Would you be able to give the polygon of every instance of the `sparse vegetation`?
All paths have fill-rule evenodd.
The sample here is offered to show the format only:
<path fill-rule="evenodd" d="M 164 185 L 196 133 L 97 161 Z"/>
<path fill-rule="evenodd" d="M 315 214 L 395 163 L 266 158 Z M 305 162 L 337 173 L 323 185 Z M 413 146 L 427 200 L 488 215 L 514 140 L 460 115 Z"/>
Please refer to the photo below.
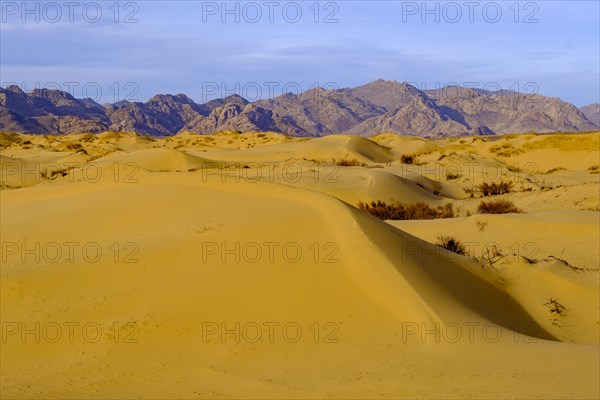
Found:
<path fill-rule="evenodd" d="M 518 164 L 514 164 L 516 165 L 508 165 L 505 167 L 509 170 L 508 171 L 515 173 L 523 171 L 519 168 Z"/>
<path fill-rule="evenodd" d="M 566 307 L 564 307 L 560 302 L 559 304 L 558 299 L 550 298 L 549 302 L 544 303 L 545 306 L 549 308 L 551 315 L 556 316 L 562 316 L 566 315 L 567 311 L 568 311 Z"/>
<path fill-rule="evenodd" d="M 437 182 L 434 182 L 432 186 L 433 192 L 433 194 L 437 196 L 441 193 L 442 187 L 441 183 Z"/>
<path fill-rule="evenodd" d="M 598 174 L 600 173 L 598 165 L 593 165 L 589 167 L 588 170 L 590 174 Z"/>
<path fill-rule="evenodd" d="M 544 261 L 558 261 L 560 262 L 572 270 L 577 273 L 582 272 L 593 272 L 591 271 L 598 273 L 599 271 L 598 269 L 592 268 L 577 267 L 571 264 L 566 260 L 562 257 L 562 252 L 561 255 L 558 257 L 551 255 L 544 259 Z"/>
<path fill-rule="evenodd" d="M 356 167 L 354 166 L 366 167 L 369 165 L 367 164 L 359 161 L 355 159 L 341 159 L 343 160 L 338 160 L 333 163 L 336 165 L 346 167 Z"/>
<path fill-rule="evenodd" d="M 455 180 L 463 176 L 459 173 L 454 173 L 449 171 L 446 174 L 446 179 L 449 181 Z"/>
<path fill-rule="evenodd" d="M 83 149 L 83 146 L 79 143 L 69 143 L 65 144 L 65 150 L 69 150 L 74 151 L 72 150 L 78 151 Z"/>
<path fill-rule="evenodd" d="M 382 220 L 425 220 L 447 218 L 453 218 L 455 215 L 452 203 L 448 203 L 443 206 L 439 206 L 435 209 L 425 203 L 421 202 L 406 205 L 398 202 L 390 204 L 380 201 L 373 201 L 369 203 L 358 202 L 358 208 Z"/>
<path fill-rule="evenodd" d="M 549 190 L 553 188 L 553 186 L 548 184 L 547 183 L 545 179 L 542 180 L 538 182 L 539 187 L 542 191 L 547 190 Z"/>
<path fill-rule="evenodd" d="M 484 232 L 488 224 L 488 223 L 483 221 L 477 220 L 476 219 L 476 224 L 478 229 L 480 232 Z"/>
<path fill-rule="evenodd" d="M 566 170 L 566 168 L 562 167 L 557 167 L 552 169 L 551 169 L 546 172 L 546 174 L 550 174 L 564 170 Z"/>
<path fill-rule="evenodd" d="M 493 200 L 488 202 L 482 201 L 477 208 L 477 212 L 481 214 L 496 214 L 515 213 L 519 213 L 522 211 L 517 208 L 513 202 L 506 200 Z"/>
<path fill-rule="evenodd" d="M 524 256 L 521 256 L 521 258 L 529 264 L 532 265 L 538 263 L 539 260 L 532 258 Z"/>
<path fill-rule="evenodd" d="M 415 164 L 416 162 L 416 156 L 412 154 L 403 154 L 401 157 L 401 162 L 404 164 Z"/>
<path fill-rule="evenodd" d="M 522 145 L 522 149 L 528 151 L 548 149 L 559 149 L 562 151 L 589 151 L 593 152 L 598 151 L 600 136 L 592 132 L 592 134 L 587 134 L 584 132 L 580 132 L 576 135 L 566 133 L 541 136 Z"/>
<path fill-rule="evenodd" d="M 498 183 L 495 182 L 491 183 L 484 182 L 477 186 L 477 188 L 482 195 L 485 196 L 505 194 L 510 192 L 513 186 L 512 182 L 503 180 Z"/>
<path fill-rule="evenodd" d="M 47 181 L 52 181 L 59 177 L 64 177 L 68 175 L 68 170 L 70 169 L 63 169 L 55 170 L 43 169 L 40 173 L 41 178 L 42 178 Z"/>
<path fill-rule="evenodd" d="M 522 182 L 520 182 L 519 190 L 522 192 L 529 192 L 533 191 L 533 187 L 531 186 L 524 186 L 526 185 Z M 529 182 L 531 183 L 530 180 Z"/>
<path fill-rule="evenodd" d="M 498 145 L 494 146 L 489 150 L 494 154 L 501 157 L 509 157 L 523 153 L 523 150 L 517 149 L 516 149 L 509 143 L 505 143 L 501 145 Z"/>
<path fill-rule="evenodd" d="M 469 197 L 473 198 L 476 191 L 476 189 L 472 187 L 468 188 L 463 188 L 463 190 L 465 193 L 465 194 L 469 195 Z"/>
<path fill-rule="evenodd" d="M 494 264 L 503 258 L 504 256 L 502 249 L 499 244 L 492 242 L 488 242 L 490 243 L 486 243 L 482 252 L 481 260 L 486 263 L 491 267 L 494 267 Z"/>
<path fill-rule="evenodd" d="M 466 255 L 467 253 L 465 245 L 454 237 L 445 235 L 438 235 L 437 239 L 435 244 L 449 251 L 451 251 L 460 255 Z"/>

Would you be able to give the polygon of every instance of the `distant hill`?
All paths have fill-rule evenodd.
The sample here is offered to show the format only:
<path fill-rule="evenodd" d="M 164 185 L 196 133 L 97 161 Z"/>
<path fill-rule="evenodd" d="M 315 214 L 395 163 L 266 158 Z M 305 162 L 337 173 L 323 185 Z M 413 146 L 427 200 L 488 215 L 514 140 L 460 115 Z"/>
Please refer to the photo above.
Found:
<path fill-rule="evenodd" d="M 351 133 L 364 136 L 387 132 L 430 137 L 468 135 L 492 135 L 535 131 L 540 133 L 564 131 L 574 132 L 598 129 L 600 125 L 600 104 L 594 104 L 578 109 L 570 103 L 536 94 L 527 95 L 509 91 L 493 92 L 457 86 L 453 86 L 431 91 L 422 91 L 408 84 L 392 81 L 378 80 L 362 86 L 336 90 L 312 89 L 300 94 L 287 94 L 270 99 L 249 102 L 236 94 L 199 105 L 184 94 L 172 95 L 156 95 L 145 103 L 124 101 L 103 106 L 89 99 L 77 99 L 62 91 L 41 89 L 26 93 L 15 85 L 0 90 L 0 130 L 41 134 L 96 133 L 108 130 L 137 132 L 144 135 L 169 136 L 184 131 L 206 134 L 224 130 L 249 131 L 276 131 L 292 136 L 319 136 L 338 133 Z"/>
<path fill-rule="evenodd" d="M 580 108 L 580 111 L 593 123 L 598 126 L 600 126 L 600 104 L 596 103 L 594 103 Z"/>

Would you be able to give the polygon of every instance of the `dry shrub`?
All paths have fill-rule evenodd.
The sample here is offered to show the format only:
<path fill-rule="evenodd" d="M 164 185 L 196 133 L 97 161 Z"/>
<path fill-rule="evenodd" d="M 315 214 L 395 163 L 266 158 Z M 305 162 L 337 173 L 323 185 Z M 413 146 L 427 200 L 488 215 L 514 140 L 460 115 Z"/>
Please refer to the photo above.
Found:
<path fill-rule="evenodd" d="M 401 157 L 401 162 L 404 164 L 411 164 L 415 163 L 416 159 L 416 156 L 412 154 L 403 154 Z"/>
<path fill-rule="evenodd" d="M 77 143 L 68 143 L 65 145 L 65 149 L 68 150 L 79 150 L 83 149 L 83 146 L 81 144 Z"/>
<path fill-rule="evenodd" d="M 559 303 L 558 299 L 550 298 L 551 299 L 547 302 L 543 303 L 549 310 L 552 315 L 558 315 L 562 316 L 567 314 L 568 310 L 567 308 L 560 303 Z"/>
<path fill-rule="evenodd" d="M 478 189 L 483 196 L 496 195 L 505 194 L 510 192 L 513 186 L 512 182 L 503 180 L 498 183 L 489 183 L 485 182 L 477 186 Z"/>
<path fill-rule="evenodd" d="M 455 180 L 463 176 L 459 173 L 447 172 L 446 174 L 446 178 L 448 181 Z"/>
<path fill-rule="evenodd" d="M 488 202 L 482 201 L 477 208 L 477 212 L 481 214 L 494 214 L 517 213 L 522 212 L 517 208 L 513 202 L 506 200 L 494 200 Z"/>
<path fill-rule="evenodd" d="M 351 167 L 355 166 L 366 167 L 369 165 L 367 164 L 359 161 L 355 159 L 343 159 L 341 160 L 335 161 L 335 165 L 346 167 Z"/>
<path fill-rule="evenodd" d="M 466 246 L 462 242 L 451 236 L 443 235 L 439 235 L 435 244 L 445 249 L 461 255 L 466 255 L 467 253 Z"/>
<path fill-rule="evenodd" d="M 405 205 L 398 202 L 390 204 L 380 201 L 373 201 L 369 203 L 358 202 L 358 207 L 362 210 L 382 220 L 425 220 L 445 218 L 454 218 L 454 211 L 452 203 L 448 203 L 443 206 L 439 206 L 435 209 L 425 203 L 421 202 Z"/>
<path fill-rule="evenodd" d="M 509 157 L 523 153 L 523 150 L 514 148 L 510 143 L 505 143 L 500 145 L 496 145 L 490 148 L 490 150 L 492 153 L 502 157 Z"/>

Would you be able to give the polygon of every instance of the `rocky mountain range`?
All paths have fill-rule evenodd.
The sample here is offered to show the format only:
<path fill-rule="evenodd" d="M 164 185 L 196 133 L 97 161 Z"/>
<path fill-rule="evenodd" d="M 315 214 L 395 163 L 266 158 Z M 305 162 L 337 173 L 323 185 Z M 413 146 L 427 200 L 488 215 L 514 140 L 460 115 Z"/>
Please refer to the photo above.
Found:
<path fill-rule="evenodd" d="M 208 134 L 224 130 L 249 131 L 276 131 L 292 136 L 319 136 L 338 133 L 349 133 L 365 136 L 386 132 L 429 137 L 468 135 L 489 135 L 530 132 L 585 131 L 600 129 L 600 104 L 592 104 L 580 109 L 569 103 L 537 94 L 528 95 L 509 91 L 488 91 L 457 86 L 450 86 L 436 90 L 422 91 L 406 83 L 378 80 L 360 87 L 335 90 L 313 89 L 300 94 L 287 94 L 270 99 L 250 102 L 236 94 L 199 105 L 184 94 L 172 95 L 156 95 L 145 103 L 123 101 L 113 104 L 101 105 L 90 99 L 77 99 L 65 92 L 40 88 L 25 94 L 17 85 L 0 90 L 0 131 L 23 132 L 38 134 L 62 134 L 88 132 L 96 133 L 108 130 L 121 131 L 134 131 L 144 135 L 161 136 L 173 135 L 183 131 Z"/>

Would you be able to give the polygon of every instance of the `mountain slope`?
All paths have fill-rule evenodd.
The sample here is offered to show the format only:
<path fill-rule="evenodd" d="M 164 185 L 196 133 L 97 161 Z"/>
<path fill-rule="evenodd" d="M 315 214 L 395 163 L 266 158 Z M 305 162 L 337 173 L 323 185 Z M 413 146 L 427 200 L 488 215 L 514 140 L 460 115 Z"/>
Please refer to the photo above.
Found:
<path fill-rule="evenodd" d="M 470 125 L 467 124 L 461 116 L 453 112 L 451 109 L 439 107 L 428 97 L 424 93 L 420 92 L 409 102 L 383 115 L 368 120 L 354 128 L 352 132 L 357 134 L 371 136 L 375 134 L 387 132 L 393 132 L 408 135 L 415 135 L 427 137 L 434 137 L 465 134 L 488 134 L 488 131 L 473 131 Z"/>
<path fill-rule="evenodd" d="M 511 91 L 504 91 L 492 92 L 455 86 L 433 91 L 427 91 L 428 95 L 435 100 L 437 105 L 451 109 L 462 115 L 468 125 L 478 130 L 486 130 L 499 134 L 515 133 L 533 131 L 542 133 L 557 131 L 579 131 L 592 130 L 596 128 L 576 107 L 557 98 L 544 97 L 538 94 L 524 94 Z"/>
<path fill-rule="evenodd" d="M 340 92 L 346 93 L 357 98 L 383 108 L 387 111 L 391 111 L 409 103 L 422 92 L 413 86 L 406 83 L 399 83 L 395 81 L 387 81 L 381 79 L 352 89 L 341 89 Z"/>
<path fill-rule="evenodd" d="M 89 132 L 96 133 L 104 131 L 109 127 L 110 123 L 102 106 L 90 100 L 79 100 L 65 92 L 46 89 L 36 89 L 26 95 L 18 86 L 10 86 L 6 89 L 0 89 L 0 130 L 37 133 L 43 134 L 50 133 L 72 133 Z"/>
<path fill-rule="evenodd" d="M 600 104 L 598 103 L 594 103 L 580 108 L 580 110 L 591 122 L 600 127 Z"/>

